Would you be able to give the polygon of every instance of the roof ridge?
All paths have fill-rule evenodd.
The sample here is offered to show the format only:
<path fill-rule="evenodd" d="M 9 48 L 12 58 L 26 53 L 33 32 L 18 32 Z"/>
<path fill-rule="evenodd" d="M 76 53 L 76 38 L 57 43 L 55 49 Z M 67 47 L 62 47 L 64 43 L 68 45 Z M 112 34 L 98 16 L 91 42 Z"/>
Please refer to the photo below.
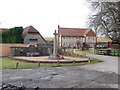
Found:
<path fill-rule="evenodd" d="M 59 28 L 59 33 L 63 36 L 82 36 L 86 35 L 89 31 L 92 31 L 92 29 L 80 28 Z"/>
<path fill-rule="evenodd" d="M 81 29 L 86 29 L 91 30 L 91 28 L 71 28 L 61 27 L 58 29 L 78 29 L 76 30 Z"/>
<path fill-rule="evenodd" d="M 39 31 L 32 26 L 31 25 L 26 27 L 25 27 L 22 34 L 23 34 L 23 37 L 26 36 L 27 33 L 39 33 L 40 35 Z"/>

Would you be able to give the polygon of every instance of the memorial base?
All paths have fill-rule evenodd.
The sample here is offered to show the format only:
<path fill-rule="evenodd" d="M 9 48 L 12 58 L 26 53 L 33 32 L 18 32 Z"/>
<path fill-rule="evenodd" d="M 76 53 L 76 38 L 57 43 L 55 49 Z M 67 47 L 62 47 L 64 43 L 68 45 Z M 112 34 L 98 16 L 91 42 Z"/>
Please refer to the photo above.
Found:
<path fill-rule="evenodd" d="M 55 60 L 57 59 L 60 60 L 65 58 L 63 56 L 59 56 L 59 57 L 53 54 L 52 53 L 49 57 L 49 59 L 52 59 Z"/>

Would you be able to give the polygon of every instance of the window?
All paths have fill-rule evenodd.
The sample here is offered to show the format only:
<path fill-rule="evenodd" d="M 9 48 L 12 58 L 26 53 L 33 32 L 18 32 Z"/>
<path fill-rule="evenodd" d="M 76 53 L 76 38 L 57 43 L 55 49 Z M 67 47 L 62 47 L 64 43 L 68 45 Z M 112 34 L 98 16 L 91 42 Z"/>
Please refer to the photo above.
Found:
<path fill-rule="evenodd" d="M 38 40 L 36 39 L 28 39 L 32 42 L 36 42 Z"/>
<path fill-rule="evenodd" d="M 93 41 L 95 38 L 96 37 L 93 37 Z"/>
<path fill-rule="evenodd" d="M 66 43 L 61 44 L 64 46 L 66 46 Z"/>
<path fill-rule="evenodd" d="M 65 37 L 65 40 L 67 40 L 67 37 Z"/>
<path fill-rule="evenodd" d="M 79 37 L 76 37 L 76 39 L 79 39 Z"/>
<path fill-rule="evenodd" d="M 68 40 L 70 40 L 70 37 L 68 37 Z"/>
<path fill-rule="evenodd" d="M 71 37 L 69 37 L 69 40 L 71 40 Z"/>
<path fill-rule="evenodd" d="M 95 40 L 95 37 L 88 37 L 88 40 Z"/>
<path fill-rule="evenodd" d="M 64 36 L 63 35 L 62 40 L 65 40 L 67 38 Z"/>

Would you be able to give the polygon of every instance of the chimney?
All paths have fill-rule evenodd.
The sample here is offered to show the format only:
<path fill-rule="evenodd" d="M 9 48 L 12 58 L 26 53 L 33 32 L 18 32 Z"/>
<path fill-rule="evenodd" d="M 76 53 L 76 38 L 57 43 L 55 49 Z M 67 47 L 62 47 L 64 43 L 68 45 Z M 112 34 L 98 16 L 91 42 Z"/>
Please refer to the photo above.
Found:
<path fill-rule="evenodd" d="M 58 30 L 60 27 L 60 25 L 58 25 Z"/>

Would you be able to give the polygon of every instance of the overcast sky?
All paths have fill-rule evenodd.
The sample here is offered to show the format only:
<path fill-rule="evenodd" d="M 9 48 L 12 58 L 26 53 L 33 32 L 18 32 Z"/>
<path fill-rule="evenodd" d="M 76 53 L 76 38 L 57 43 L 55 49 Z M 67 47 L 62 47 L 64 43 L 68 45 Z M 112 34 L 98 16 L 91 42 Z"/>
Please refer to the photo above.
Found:
<path fill-rule="evenodd" d="M 85 0 L 0 0 L 0 28 L 11 28 L 17 26 L 21 26 L 25 27 L 31 25 L 37 29 L 41 34 L 44 37 L 53 37 L 53 33 L 55 29 L 57 29 L 58 24 L 62 27 L 79 28 L 87 28 L 86 24 L 85 24 L 90 11 L 88 6 Z"/>

